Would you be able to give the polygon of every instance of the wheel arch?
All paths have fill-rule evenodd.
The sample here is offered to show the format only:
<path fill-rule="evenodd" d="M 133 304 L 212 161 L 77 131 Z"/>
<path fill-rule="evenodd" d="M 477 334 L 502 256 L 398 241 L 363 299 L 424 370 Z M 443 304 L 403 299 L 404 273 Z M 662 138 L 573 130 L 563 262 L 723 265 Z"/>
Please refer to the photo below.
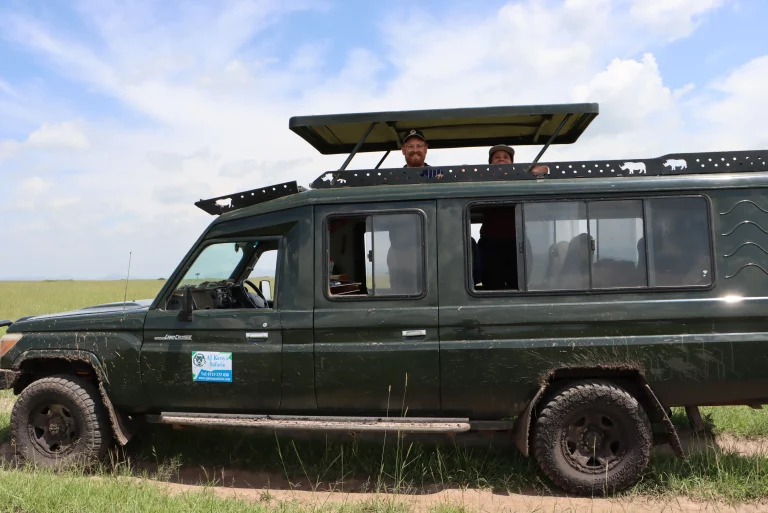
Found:
<path fill-rule="evenodd" d="M 645 410 L 652 423 L 662 423 L 666 430 L 669 442 L 675 454 L 679 457 L 683 457 L 683 450 L 676 430 L 667 414 L 665 409 L 652 389 L 641 369 L 636 367 L 624 365 L 610 366 L 570 367 L 554 369 L 542 376 L 539 382 L 539 387 L 523 412 L 516 420 L 514 428 L 514 440 L 517 447 L 524 456 L 530 456 L 530 438 L 532 419 L 536 417 L 536 409 L 538 405 L 545 402 L 569 383 L 576 380 L 591 379 L 598 379 L 610 381 L 625 388 L 630 394 L 638 400 Z"/>
<path fill-rule="evenodd" d="M 91 351 L 64 349 L 42 350 L 30 350 L 23 353 L 13 362 L 13 369 L 22 372 L 14 387 L 14 393 L 18 395 L 31 383 L 43 377 L 59 374 L 74 374 L 94 381 L 104 406 L 108 413 L 112 432 L 116 440 L 122 445 L 126 445 L 136 432 L 133 420 L 116 410 L 109 397 L 108 390 L 110 385 L 107 374 L 99 358 Z"/>

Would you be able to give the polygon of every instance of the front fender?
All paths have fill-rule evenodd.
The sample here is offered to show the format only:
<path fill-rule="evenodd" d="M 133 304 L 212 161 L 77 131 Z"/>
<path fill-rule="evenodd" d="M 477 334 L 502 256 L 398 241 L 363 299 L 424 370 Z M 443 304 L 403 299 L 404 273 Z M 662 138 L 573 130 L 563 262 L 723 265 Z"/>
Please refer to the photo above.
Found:
<path fill-rule="evenodd" d="M 22 365 L 27 361 L 38 359 L 54 359 L 72 362 L 77 361 L 88 364 L 93 369 L 100 383 L 103 383 L 105 387 L 109 388 L 109 381 L 104 367 L 102 363 L 95 354 L 88 351 L 65 349 L 43 349 L 41 350 L 28 350 L 18 356 L 13 363 L 12 368 L 16 370 L 20 370 Z"/>
<path fill-rule="evenodd" d="M 136 423 L 130 418 L 115 409 L 108 393 L 108 377 L 102 364 L 96 355 L 88 351 L 63 349 L 47 349 L 45 350 L 30 350 L 21 354 L 13 363 L 13 370 L 19 371 L 24 362 L 35 360 L 49 360 L 54 359 L 58 360 L 83 362 L 90 366 L 95 372 L 98 382 L 98 389 L 104 406 L 108 413 L 113 433 L 119 444 L 126 445 L 136 431 Z"/>

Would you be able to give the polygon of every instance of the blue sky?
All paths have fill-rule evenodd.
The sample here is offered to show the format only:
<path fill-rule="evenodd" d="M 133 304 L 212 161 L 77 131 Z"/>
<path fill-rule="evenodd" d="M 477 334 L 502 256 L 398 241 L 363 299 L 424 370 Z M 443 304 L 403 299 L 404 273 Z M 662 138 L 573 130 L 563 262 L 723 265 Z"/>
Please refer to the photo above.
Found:
<path fill-rule="evenodd" d="M 0 179 L 4 194 L 0 203 L 0 229 L 15 250 L 0 252 L 0 278 L 97 278 L 122 276 L 128 251 L 133 252 L 134 276 L 166 277 L 211 218 L 191 205 L 199 198 L 267 185 L 291 175 L 303 184 L 339 164 L 341 157 L 321 157 L 286 128 L 290 116 L 319 113 L 588 101 L 601 103 L 601 114 L 578 144 L 552 150 L 550 159 L 648 157 L 672 152 L 767 148 L 768 40 L 761 25 L 768 17 L 768 2 L 757 0 L 574 0 L 371 2 L 320 0 L 195 1 L 191 2 L 92 0 L 0 0 Z M 482 160 L 478 149 L 430 152 L 429 162 L 436 164 Z M 376 162 L 379 155 L 355 158 L 357 167 Z M 520 148 L 520 159 L 532 158 L 537 148 Z"/>

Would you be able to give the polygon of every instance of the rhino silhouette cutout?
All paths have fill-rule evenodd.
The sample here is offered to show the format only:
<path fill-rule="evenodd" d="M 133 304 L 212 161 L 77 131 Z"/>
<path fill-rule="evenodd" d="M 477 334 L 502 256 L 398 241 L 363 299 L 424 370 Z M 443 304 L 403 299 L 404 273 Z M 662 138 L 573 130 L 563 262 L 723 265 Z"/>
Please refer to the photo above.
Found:
<path fill-rule="evenodd" d="M 687 169 L 687 161 L 683 159 L 667 159 L 663 164 L 664 167 L 668 167 L 672 170 L 681 169 Z"/>
<path fill-rule="evenodd" d="M 618 167 L 622 170 L 628 171 L 631 176 L 636 170 L 640 174 L 646 174 L 646 166 L 644 162 L 626 162 Z"/>

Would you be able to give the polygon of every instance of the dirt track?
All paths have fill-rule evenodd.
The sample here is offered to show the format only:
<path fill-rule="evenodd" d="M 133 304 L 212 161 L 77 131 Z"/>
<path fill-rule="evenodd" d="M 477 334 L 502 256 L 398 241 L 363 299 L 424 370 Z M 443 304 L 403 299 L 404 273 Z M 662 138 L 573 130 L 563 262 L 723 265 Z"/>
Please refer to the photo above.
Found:
<path fill-rule="evenodd" d="M 727 511 L 753 513 L 768 511 L 768 503 L 729 506 L 724 504 L 694 501 L 683 497 L 664 500 L 636 497 L 601 499 L 567 497 L 562 495 L 543 495 L 539 492 L 511 494 L 472 489 L 448 489 L 420 490 L 412 494 L 385 495 L 368 492 L 371 488 L 370 483 L 352 480 L 341 483 L 311 483 L 307 480 L 290 482 L 279 472 L 258 472 L 241 469 L 191 466 L 181 468 L 166 480 L 154 479 L 149 481 L 173 494 L 211 489 L 220 497 L 235 497 L 250 501 L 276 505 L 281 502 L 295 502 L 308 507 L 317 507 L 329 503 L 354 503 L 375 500 L 409 504 L 414 512 L 422 513 L 437 505 L 443 504 L 461 506 L 472 512 L 566 512 L 570 513 L 593 512 L 699 512 L 716 512 Z M 717 439 L 683 436 L 682 441 L 687 453 L 715 452 L 768 457 L 768 439 L 740 439 L 722 434 Z M 0 460 L 14 461 L 12 447 L 7 443 L 0 446 Z M 152 475 L 158 469 L 143 465 L 139 467 Z M 672 453 L 667 446 L 655 447 L 655 451 Z M 213 487 L 202 483 L 217 483 Z"/>
<path fill-rule="evenodd" d="M 747 513 L 768 511 L 768 503 L 730 506 L 724 504 L 700 502 L 680 497 L 664 501 L 640 497 L 633 497 L 606 499 L 576 498 L 555 495 L 543 496 L 538 492 L 513 494 L 495 493 L 486 490 L 464 489 L 421 490 L 416 494 L 384 495 L 365 492 L 367 483 L 348 481 L 342 485 L 314 484 L 307 482 L 290 483 L 279 473 L 250 472 L 246 470 L 183 468 L 168 482 L 157 482 L 171 493 L 201 490 L 207 488 L 198 483 L 213 482 L 221 483 L 214 487 L 215 494 L 224 497 L 236 497 L 255 502 L 296 502 L 308 506 L 320 506 L 327 503 L 367 502 L 373 499 L 402 502 L 410 505 L 415 512 L 424 512 L 439 504 L 460 505 L 473 512 L 507 512 L 511 511 L 534 512 L 647 512 L 673 511 L 694 512 L 702 511 L 711 512 L 730 511 Z M 740 439 L 726 435 L 716 439 L 685 436 L 681 439 L 687 453 L 709 452 L 764 456 L 768 457 L 768 439 Z M 668 446 L 660 446 L 654 450 L 664 452 L 669 450 Z"/>

